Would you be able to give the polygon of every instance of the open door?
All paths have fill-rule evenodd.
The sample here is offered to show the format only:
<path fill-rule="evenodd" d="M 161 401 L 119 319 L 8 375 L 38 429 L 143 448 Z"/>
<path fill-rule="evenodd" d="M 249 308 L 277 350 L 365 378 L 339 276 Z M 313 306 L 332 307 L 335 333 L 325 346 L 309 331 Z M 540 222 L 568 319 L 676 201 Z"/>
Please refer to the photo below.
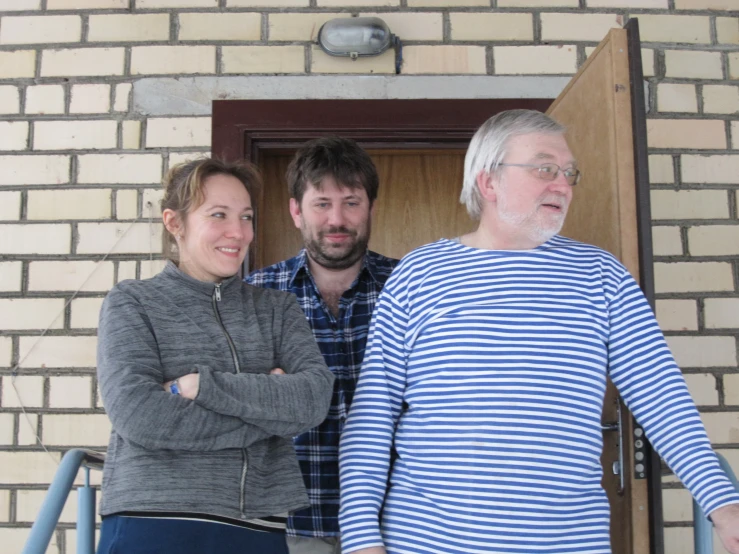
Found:
<path fill-rule="evenodd" d="M 421 244 L 466 233 L 474 226 L 458 200 L 461 188 L 464 155 L 472 134 L 487 118 L 503 110 L 518 108 L 546 110 L 569 127 L 568 139 L 585 175 L 577 188 L 563 234 L 604 248 L 616 255 L 637 278 L 652 300 L 651 245 L 641 62 L 636 24 L 633 19 L 628 30 L 613 30 L 590 57 L 553 105 L 551 100 L 365 100 L 215 101 L 213 111 L 213 154 L 224 159 L 247 159 L 257 164 L 264 174 L 265 186 L 257 201 L 257 232 L 246 271 L 293 256 L 303 245 L 289 215 L 285 170 L 294 151 L 305 141 L 318 136 L 339 135 L 352 138 L 369 151 L 380 173 L 380 188 L 369 248 L 386 255 L 400 257 Z M 612 508 L 612 546 L 614 554 L 662 554 L 659 461 L 650 462 L 650 450 L 611 386 L 606 400 L 603 461 L 604 482 Z M 618 462 L 619 474 L 614 474 L 614 462 Z M 649 495 L 650 485 L 657 493 Z"/>

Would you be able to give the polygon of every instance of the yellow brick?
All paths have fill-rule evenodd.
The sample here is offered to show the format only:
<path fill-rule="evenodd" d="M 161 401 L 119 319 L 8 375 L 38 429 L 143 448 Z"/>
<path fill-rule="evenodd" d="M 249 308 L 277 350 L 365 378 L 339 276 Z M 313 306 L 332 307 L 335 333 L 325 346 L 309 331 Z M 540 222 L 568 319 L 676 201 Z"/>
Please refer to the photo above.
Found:
<path fill-rule="evenodd" d="M 469 41 L 533 41 L 533 18 L 531 14 L 518 13 L 451 13 L 450 18 L 452 40 Z"/>
<path fill-rule="evenodd" d="M 208 151 L 204 151 L 200 152 L 171 152 L 169 156 L 169 163 L 168 167 L 170 168 L 177 164 L 186 162 L 205 157 L 210 157 L 211 153 Z M 144 197 L 146 199 L 146 193 Z"/>
<path fill-rule="evenodd" d="M 40 0 L 6 0 L 0 3 L 0 8 L 3 11 L 23 11 L 40 10 L 41 6 Z"/>
<path fill-rule="evenodd" d="M 732 141 L 732 148 L 736 150 L 739 149 L 739 122 L 733 120 L 730 125 Z"/>
<path fill-rule="evenodd" d="M 10 518 L 10 490 L 0 490 L 0 521 L 4 522 L 8 522 Z M 10 414 L 4 414 L 4 416 L 10 416 L 11 421 L 14 417 Z M 11 432 L 12 434 L 12 427 Z"/>
<path fill-rule="evenodd" d="M 25 414 L 19 415 L 18 438 L 17 442 L 19 446 L 34 446 L 40 444 L 39 437 L 39 419 L 38 414 L 33 414 L 27 413 Z"/>
<path fill-rule="evenodd" d="M 649 155 L 649 174 L 651 183 L 674 183 L 674 178 L 673 161 L 672 156 L 666 155 Z"/>
<path fill-rule="evenodd" d="M 11 292 L 20 291 L 21 287 L 22 267 L 22 263 L 18 261 L 0 262 L 0 291 L 5 292 Z M 2 342 L 5 337 L 0 337 L 0 367 L 8 361 L 4 357 L 9 351 L 4 350 L 5 347 L 8 347 L 9 343 Z"/>
<path fill-rule="evenodd" d="M 116 14 L 112 15 L 89 15 L 89 29 L 88 42 L 126 42 L 149 41 L 167 41 L 169 37 L 170 16 L 166 14 Z"/>
<path fill-rule="evenodd" d="M 261 40 L 261 13 L 221 13 L 215 14 L 199 13 L 179 14 L 179 40 L 183 41 L 192 40 L 218 40 L 251 41 Z"/>
<path fill-rule="evenodd" d="M 739 328 L 739 298 L 709 298 L 704 300 L 704 306 L 705 326 L 708 328 L 730 328 L 734 329 Z"/>
<path fill-rule="evenodd" d="M 700 406 L 713 406 L 718 405 L 718 395 L 716 379 L 713 375 L 707 374 L 696 374 L 692 375 L 686 375 L 685 378 L 691 395 L 695 403 Z"/>
<path fill-rule="evenodd" d="M 725 400 L 725 403 L 729 405 L 739 405 L 739 374 L 729 374 L 723 376 Z"/>
<path fill-rule="evenodd" d="M 739 18 L 733 17 L 717 17 L 716 20 L 717 38 L 719 43 L 728 44 L 739 44 Z"/>
<path fill-rule="evenodd" d="M 125 149 L 139 149 L 141 144 L 141 123 L 138 121 L 124 121 L 122 124 L 122 147 Z"/>
<path fill-rule="evenodd" d="M 682 255 L 683 251 L 679 227 L 656 226 L 652 228 L 654 256 Z"/>
<path fill-rule="evenodd" d="M 12 341 L 11 337 L 6 337 L 2 336 L 4 337 L 0 337 L 0 367 L 11 367 L 12 351 Z M 2 270 L 4 265 L 8 263 L 4 263 L 0 265 L 0 270 Z M 0 285 L 3 278 L 4 277 L 0 276 Z"/>
<path fill-rule="evenodd" d="M 153 277 L 162 271 L 166 264 L 165 260 L 155 260 L 151 261 L 147 260 L 143 260 L 141 263 L 141 272 L 140 279 L 147 279 Z"/>
<path fill-rule="evenodd" d="M 27 330 L 61 329 L 64 325 L 64 299 L 23 298 L 16 299 L 0 299 L 0 330 Z"/>
<path fill-rule="evenodd" d="M 6 552 L 16 553 L 22 551 L 30 533 L 30 527 L 25 528 L 4 528 L 0 529 L 0 542 Z M 45 554 L 59 554 L 58 534 L 54 533 L 51 538 L 50 542 Z"/>
<path fill-rule="evenodd" d="M 739 79 L 739 53 L 728 53 L 729 61 L 729 71 L 730 79 Z"/>
<path fill-rule="evenodd" d="M 700 414 L 709 436 L 711 443 L 715 445 L 720 444 L 734 443 L 739 441 L 739 412 L 715 412 L 711 413 L 702 413 Z"/>
<path fill-rule="evenodd" d="M 675 0 L 675 9 L 698 10 L 737 10 L 736 0 Z"/>
<path fill-rule="evenodd" d="M 688 183 L 736 183 L 736 179 L 739 174 L 739 155 L 681 155 L 682 177 L 683 182 Z"/>
<path fill-rule="evenodd" d="M 78 10 L 97 9 L 129 9 L 129 4 L 128 0 L 47 0 L 47 10 L 67 10 L 74 9 Z"/>
<path fill-rule="evenodd" d="M 130 279 L 136 279 L 136 268 L 137 262 L 130 261 L 123 262 L 119 262 L 118 277 L 118 282 Z"/>
<path fill-rule="evenodd" d="M 111 426 L 107 415 L 101 414 L 90 415 L 84 414 L 64 414 L 62 415 L 45 415 L 43 422 L 43 439 L 46 444 L 58 446 L 89 446 L 96 447 L 107 446 L 109 439 Z"/>
<path fill-rule="evenodd" d="M 357 6 L 372 6 L 381 7 L 400 6 L 400 0 L 317 0 L 317 7 L 349 7 L 353 8 Z"/>
<path fill-rule="evenodd" d="M 132 253 L 157 254 L 161 252 L 161 224 L 137 223 L 133 224 L 123 223 L 80 223 L 78 227 L 79 233 L 79 240 L 77 252 L 81 254 L 104 254 L 112 250 L 112 253 Z"/>
<path fill-rule="evenodd" d="M 689 120 L 649 119 L 647 123 L 647 136 L 650 147 L 655 148 L 723 149 L 727 148 L 724 122 L 720 120 L 703 120 L 695 119 Z"/>
<path fill-rule="evenodd" d="M 71 96 L 70 113 L 104 113 L 109 111 L 110 107 L 110 85 L 98 84 L 86 84 L 82 85 L 73 85 L 71 91 Z"/>
<path fill-rule="evenodd" d="M 56 156 L 52 155 L 46 156 L 16 155 L 12 156 L 0 156 L 0 165 L 3 169 L 0 173 L 0 185 L 52 184 L 60 184 L 68 182 L 70 162 L 69 156 Z"/>
<path fill-rule="evenodd" d="M 143 192 L 143 217 L 157 217 L 161 212 L 161 201 L 163 197 L 163 189 L 148 189 Z M 170 160 L 171 165 L 172 160 Z"/>
<path fill-rule="evenodd" d="M 14 378 L 6 375 L 2 379 L 3 388 L 2 393 L 2 406 L 5 408 L 18 408 L 22 405 L 29 408 L 39 407 L 43 406 L 43 396 L 44 378 L 41 376 L 34 376 L 20 375 Z M 3 479 L 3 482 L 8 482 Z"/>
<path fill-rule="evenodd" d="M 38 85 L 34 86 L 29 86 L 26 90 L 26 99 L 25 114 L 59 114 L 64 113 L 65 108 L 64 93 L 64 88 L 60 85 Z"/>
<path fill-rule="evenodd" d="M 15 415 L 11 413 L 0 413 L 0 445 L 5 446 L 12 446 L 14 443 L 14 437 Z M 3 504 L 9 501 L 8 500 L 3 493 L 8 491 L 0 491 L 0 522 L 4 522 L 8 521 L 8 506 Z"/>
<path fill-rule="evenodd" d="M 662 491 L 662 501 L 664 508 L 664 521 L 669 522 L 683 522 L 692 521 L 692 498 L 688 490 L 682 489 L 666 489 Z"/>
<path fill-rule="evenodd" d="M 739 254 L 739 226 L 735 225 L 708 225 L 704 226 L 696 226 L 688 228 L 688 247 L 692 256 L 711 256 L 734 255 Z"/>
<path fill-rule="evenodd" d="M 98 291 L 107 292 L 113 285 L 114 270 L 113 262 L 107 261 L 98 262 L 92 261 L 34 261 L 29 263 L 29 291 L 76 291 L 85 284 L 81 290 L 87 292 Z"/>
<path fill-rule="evenodd" d="M 0 85 L 0 114 L 17 114 L 20 110 L 20 97 L 19 90 L 17 87 L 9 85 Z"/>
<path fill-rule="evenodd" d="M 96 189 L 90 190 L 76 189 L 74 190 L 37 190 L 28 192 L 28 220 L 52 220 L 57 219 L 61 220 L 72 219 L 78 220 L 111 218 L 111 189 Z"/>
<path fill-rule="evenodd" d="M 702 336 L 698 337 L 678 336 L 672 336 L 665 338 L 680 368 L 703 367 L 731 367 L 737 364 L 735 341 L 733 337 Z"/>
<path fill-rule="evenodd" d="M 493 47 L 494 65 L 494 74 L 570 74 L 576 72 L 576 47 L 571 45 L 561 46 L 507 46 Z"/>
<path fill-rule="evenodd" d="M 79 298 L 72 301 L 71 306 L 71 328 L 97 328 L 98 325 L 99 313 L 103 300 L 102 298 Z"/>
<path fill-rule="evenodd" d="M 312 54 L 311 73 L 334 73 L 357 74 L 391 74 L 395 73 L 395 56 L 393 50 L 388 50 L 379 56 L 373 57 L 363 57 L 353 60 L 347 57 L 340 57 L 330 56 L 326 54 L 317 46 L 312 46 Z M 404 49 L 404 58 L 408 59 L 406 46 Z M 404 65 L 403 73 L 408 73 Z"/>
<path fill-rule="evenodd" d="M 305 73 L 305 48 L 300 45 L 290 45 L 288 46 L 226 46 L 222 47 L 223 72 L 240 74 L 249 73 L 280 74 Z"/>
<path fill-rule="evenodd" d="M 412 46 L 404 47 L 404 60 L 402 70 L 403 74 L 486 74 L 486 61 L 485 46 L 440 45 L 438 46 Z"/>
<path fill-rule="evenodd" d="M 157 154 L 129 154 L 125 155 L 109 154 L 91 154 L 79 156 L 79 175 L 78 179 L 80 183 L 94 183 L 139 184 L 156 183 L 161 180 L 162 162 L 161 156 Z"/>
<path fill-rule="evenodd" d="M 211 117 L 187 117 L 183 118 L 152 118 L 147 121 L 146 148 L 167 147 L 185 147 L 208 146 L 211 141 Z"/>
<path fill-rule="evenodd" d="M 0 121 L 0 151 L 15 151 L 26 150 L 28 147 L 28 133 L 29 127 L 28 122 L 22 121 Z"/>
<path fill-rule="evenodd" d="M 18 220 L 20 217 L 20 210 L 21 192 L 8 192 L 0 191 L 0 221 L 5 221 Z"/>
<path fill-rule="evenodd" d="M 534 7 L 579 7 L 579 0 L 498 0 L 497 7 L 502 8 Z"/>
<path fill-rule="evenodd" d="M 654 50 L 646 48 L 641 48 L 642 72 L 644 77 L 650 77 L 655 76 Z"/>
<path fill-rule="evenodd" d="M 21 522 L 35 522 L 42 504 L 47 494 L 47 490 L 24 490 L 22 489 L 17 491 L 16 510 L 16 521 Z M 74 523 L 77 519 L 77 493 L 71 492 L 68 496 L 60 517 L 59 521 L 63 523 Z"/>
<path fill-rule="evenodd" d="M 309 7 L 309 0 L 227 0 L 227 7 L 231 8 L 236 7 L 268 7 L 272 8 L 291 7 Z"/>
<path fill-rule="evenodd" d="M 620 8 L 627 7 L 661 9 L 659 8 L 668 9 L 668 0 L 586 0 L 586 4 L 588 8 Z M 642 18 L 640 14 L 638 18 Z"/>
<path fill-rule="evenodd" d="M 131 74 L 197 74 L 201 73 L 208 74 L 215 73 L 216 52 L 214 46 L 141 46 L 132 48 L 131 63 Z"/>
<path fill-rule="evenodd" d="M 709 113 L 734 114 L 739 112 L 739 86 L 709 85 L 703 86 L 704 112 Z"/>
<path fill-rule="evenodd" d="M 651 192 L 651 205 L 652 219 L 656 220 L 667 219 L 716 219 L 729 217 L 727 192 L 718 190 L 688 191 L 655 190 Z"/>
<path fill-rule="evenodd" d="M 693 43 L 698 44 L 707 44 L 711 43 L 710 32 L 710 21 L 708 16 L 658 15 L 639 14 L 638 17 L 641 42 Z"/>
<path fill-rule="evenodd" d="M 734 290 L 731 264 L 723 262 L 679 262 L 677 263 L 655 263 L 655 285 L 658 293 L 679 292 L 725 291 Z"/>
<path fill-rule="evenodd" d="M 116 219 L 121 220 L 125 220 L 136 219 L 138 216 L 138 190 L 120 190 L 116 192 Z"/>
<path fill-rule="evenodd" d="M 65 368 L 76 367 L 93 368 L 96 364 L 96 349 L 97 337 L 91 337 L 45 336 L 41 338 L 33 336 L 31 337 L 20 337 L 19 354 L 21 360 L 20 367 L 25 368 Z M 46 426 L 46 418 L 43 425 Z"/>
<path fill-rule="evenodd" d="M 706 52 L 683 50 L 665 50 L 665 77 L 671 77 L 705 79 L 723 79 L 723 70 L 720 52 Z"/>
<path fill-rule="evenodd" d="M 268 17 L 268 39 L 271 41 L 315 41 L 322 25 L 329 20 L 341 17 L 348 17 L 348 14 L 332 13 L 310 13 L 300 14 L 270 13 Z"/>
<path fill-rule="evenodd" d="M 441 41 L 443 38 L 443 24 L 442 15 L 437 13 L 399 13 L 385 12 L 383 13 L 362 13 L 361 17 L 378 17 L 382 19 L 387 23 L 393 34 L 397 35 L 405 41 Z"/>
<path fill-rule="evenodd" d="M 125 48 L 85 48 L 83 49 L 46 50 L 42 51 L 41 67 L 41 77 L 101 76 L 116 75 L 123 75 Z"/>
<path fill-rule="evenodd" d="M 90 408 L 92 403 L 92 381 L 90 377 L 86 376 L 58 376 L 49 378 L 50 387 L 49 398 L 49 408 Z"/>
<path fill-rule="evenodd" d="M 34 142 L 33 146 L 35 150 L 98 149 L 115 148 L 117 139 L 117 122 L 111 121 L 37 121 L 34 125 Z"/>
<path fill-rule="evenodd" d="M 659 84 L 657 88 L 657 107 L 660 112 L 681 112 L 698 113 L 696 91 L 695 86 L 691 84 L 676 84 L 670 83 L 668 84 Z"/>
<path fill-rule="evenodd" d="M 0 79 L 30 78 L 35 76 L 35 68 L 36 52 L 32 50 L 20 50 L 16 51 L 0 51 Z"/>
<path fill-rule="evenodd" d="M 70 250 L 71 236 L 71 230 L 69 225 L 39 224 L 18 225 L 9 224 L 0 226 L 0 254 L 68 254 Z"/>
<path fill-rule="evenodd" d="M 689 331 L 698 329 L 697 314 L 698 310 L 695 300 L 662 299 L 656 301 L 656 315 L 662 331 Z"/>
<path fill-rule="evenodd" d="M 79 42 L 81 38 L 81 17 L 69 15 L 57 16 L 43 15 L 45 16 L 4 16 L 0 31 L 0 44 L 41 44 Z"/>
<path fill-rule="evenodd" d="M 454 8 L 459 7 L 490 7 L 490 3 L 489 0 L 407 0 L 407 4 L 409 8 L 422 7 L 450 7 Z"/>
<path fill-rule="evenodd" d="M 129 109 L 129 100 L 132 87 L 132 83 L 123 83 L 116 85 L 115 91 L 114 111 L 119 112 L 127 112 Z"/>
<path fill-rule="evenodd" d="M 216 8 L 218 5 L 218 0 L 136 0 L 136 7 L 139 9 L 174 8 L 188 8 L 193 7 Z"/>
<path fill-rule="evenodd" d="M 621 28 L 623 24 L 623 16 L 614 14 L 577 14 L 555 13 L 544 13 L 540 14 L 542 29 L 542 40 L 571 41 L 590 41 L 597 42 L 601 41 L 611 28 Z"/>

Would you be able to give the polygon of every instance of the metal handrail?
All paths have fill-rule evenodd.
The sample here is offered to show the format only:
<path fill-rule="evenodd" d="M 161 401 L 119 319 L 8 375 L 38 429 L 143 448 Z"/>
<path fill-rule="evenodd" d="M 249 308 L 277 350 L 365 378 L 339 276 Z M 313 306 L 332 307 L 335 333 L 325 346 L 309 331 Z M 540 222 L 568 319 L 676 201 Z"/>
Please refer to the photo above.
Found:
<path fill-rule="evenodd" d="M 80 467 L 85 468 L 85 485 L 78 488 L 77 547 L 77 554 L 93 554 L 95 549 L 95 504 L 96 490 L 90 486 L 89 469 L 102 470 L 106 454 L 84 449 L 74 449 L 67 452 L 63 457 L 45 497 L 21 554 L 45 554 L 75 479 Z"/>
<path fill-rule="evenodd" d="M 693 500 L 694 549 L 694 554 L 713 554 L 713 526 L 711 521 L 709 520 L 695 500 Z M 721 454 L 717 453 L 720 465 L 732 482 L 735 488 L 739 491 L 739 482 L 727 460 Z"/>

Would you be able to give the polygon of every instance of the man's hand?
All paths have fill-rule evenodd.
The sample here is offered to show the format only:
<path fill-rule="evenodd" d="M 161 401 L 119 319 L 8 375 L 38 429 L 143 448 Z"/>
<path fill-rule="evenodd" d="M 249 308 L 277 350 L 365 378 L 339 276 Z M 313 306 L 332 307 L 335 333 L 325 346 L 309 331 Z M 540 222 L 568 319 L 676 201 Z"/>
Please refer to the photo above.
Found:
<path fill-rule="evenodd" d="M 272 375 L 285 375 L 286 373 L 280 368 L 276 368 L 270 371 L 271 376 Z"/>
<path fill-rule="evenodd" d="M 372 547 L 368 548 L 357 550 L 348 554 L 387 554 L 385 547 Z"/>
<path fill-rule="evenodd" d="M 199 391 L 199 373 L 192 373 L 183 376 L 177 379 L 178 388 L 182 397 L 192 400 L 196 397 Z M 168 392 L 170 391 L 170 385 L 175 381 L 170 381 L 163 383 L 162 387 Z"/>
<path fill-rule="evenodd" d="M 739 554 L 739 504 L 731 504 L 717 509 L 710 513 L 711 520 L 713 521 L 715 529 L 725 548 L 731 554 Z"/>

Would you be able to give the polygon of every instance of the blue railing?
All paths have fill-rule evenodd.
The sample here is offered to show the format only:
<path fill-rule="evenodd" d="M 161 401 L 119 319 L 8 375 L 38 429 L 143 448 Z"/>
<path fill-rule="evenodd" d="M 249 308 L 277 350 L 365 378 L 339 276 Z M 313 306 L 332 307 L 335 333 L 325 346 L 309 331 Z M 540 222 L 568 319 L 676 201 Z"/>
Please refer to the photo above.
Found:
<path fill-rule="evenodd" d="M 693 499 L 694 546 L 694 554 L 713 554 L 713 526 L 697 503 Z M 731 480 L 735 488 L 739 491 L 739 483 L 736 476 L 728 462 L 722 455 L 717 453 L 720 464 Z"/>
<path fill-rule="evenodd" d="M 62 459 L 37 516 L 23 550 L 21 554 L 44 554 L 48 546 L 80 467 L 85 469 L 85 485 L 78 488 L 77 541 L 77 554 L 95 554 L 95 527 L 96 489 L 90 486 L 89 469 L 102 470 L 105 458 L 104 454 L 88 450 L 74 449 L 67 452 Z"/>

